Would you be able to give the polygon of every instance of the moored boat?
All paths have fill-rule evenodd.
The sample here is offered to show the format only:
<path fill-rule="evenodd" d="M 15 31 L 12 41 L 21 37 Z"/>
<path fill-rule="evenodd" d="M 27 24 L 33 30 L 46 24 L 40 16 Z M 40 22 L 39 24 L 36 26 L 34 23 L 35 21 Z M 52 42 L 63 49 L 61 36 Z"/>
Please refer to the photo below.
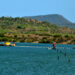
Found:
<path fill-rule="evenodd" d="M 15 46 L 15 42 L 14 44 L 11 44 L 10 42 L 7 42 L 0 44 L 0 46 Z"/>

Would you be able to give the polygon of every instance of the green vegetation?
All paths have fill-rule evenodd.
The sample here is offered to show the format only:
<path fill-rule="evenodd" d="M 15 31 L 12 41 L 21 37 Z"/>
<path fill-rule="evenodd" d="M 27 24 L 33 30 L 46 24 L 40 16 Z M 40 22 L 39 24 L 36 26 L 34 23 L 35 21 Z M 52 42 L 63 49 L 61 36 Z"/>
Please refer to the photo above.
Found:
<path fill-rule="evenodd" d="M 53 43 L 51 42 L 56 41 L 58 43 L 65 43 L 63 42 L 69 43 L 69 44 L 73 42 L 73 45 L 75 41 L 74 37 L 75 39 L 75 30 L 70 28 L 59 27 L 44 21 L 45 22 L 41 22 L 33 19 L 27 19 L 23 17 L 22 18 L 16 17 L 17 18 L 7 17 L 1 17 L 0 20 L 0 41 L 4 41 L 19 42 L 29 42 L 44 43 Z"/>

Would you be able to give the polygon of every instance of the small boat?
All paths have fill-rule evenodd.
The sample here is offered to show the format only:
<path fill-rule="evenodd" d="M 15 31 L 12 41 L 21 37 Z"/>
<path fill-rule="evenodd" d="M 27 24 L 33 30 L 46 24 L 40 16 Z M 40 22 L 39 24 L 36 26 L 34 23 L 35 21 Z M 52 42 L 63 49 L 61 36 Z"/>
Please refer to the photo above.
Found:
<path fill-rule="evenodd" d="M 0 46 L 15 46 L 15 42 L 14 44 L 11 44 L 10 42 L 6 42 L 2 44 L 0 44 Z"/>

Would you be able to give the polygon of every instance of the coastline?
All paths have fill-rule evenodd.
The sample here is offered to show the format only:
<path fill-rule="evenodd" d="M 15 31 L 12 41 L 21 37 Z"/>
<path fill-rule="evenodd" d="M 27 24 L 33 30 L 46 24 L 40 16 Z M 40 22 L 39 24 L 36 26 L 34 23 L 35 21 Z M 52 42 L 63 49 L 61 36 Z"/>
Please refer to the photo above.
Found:
<path fill-rule="evenodd" d="M 44 42 L 39 43 L 39 41 L 29 42 L 16 42 L 15 40 L 15 43 L 32 43 L 39 44 L 37 43 L 42 44 L 53 44 L 51 43 L 42 43 Z M 59 43 L 55 43 L 57 44 L 61 44 L 65 45 L 69 44 L 70 45 L 74 45 L 74 43 L 72 43 L 63 42 Z M 7 41 L 0 41 L 2 43 Z M 13 41 L 8 41 L 11 42 Z"/>
<path fill-rule="evenodd" d="M 3 34 L 5 35 L 0 37 L 0 41 L 5 42 L 20 42 L 33 43 L 49 43 L 53 44 L 51 43 L 56 42 L 58 44 L 75 44 L 75 36 L 70 34 L 60 34 L 56 33 L 58 34 L 53 34 L 46 36 L 48 35 L 43 35 L 29 34 Z"/>

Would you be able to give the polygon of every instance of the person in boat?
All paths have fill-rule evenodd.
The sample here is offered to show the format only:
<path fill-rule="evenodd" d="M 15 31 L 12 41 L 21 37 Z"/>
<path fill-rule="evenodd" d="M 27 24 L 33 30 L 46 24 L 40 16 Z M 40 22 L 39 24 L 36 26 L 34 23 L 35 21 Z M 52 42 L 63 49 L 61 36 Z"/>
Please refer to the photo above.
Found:
<path fill-rule="evenodd" d="M 9 42 L 5 42 L 4 45 L 7 46 L 15 46 L 15 42 L 14 44 L 12 44 Z"/>
<path fill-rule="evenodd" d="M 5 41 L 4 46 L 10 46 L 12 44 L 10 42 L 6 42 Z"/>
<path fill-rule="evenodd" d="M 11 44 L 10 42 L 6 42 L 2 44 L 0 44 L 0 46 L 15 46 L 15 42 L 14 44 Z"/>
<path fill-rule="evenodd" d="M 15 41 L 13 45 L 12 43 L 11 46 L 15 46 Z"/>
<path fill-rule="evenodd" d="M 56 49 L 56 44 L 57 43 L 53 42 L 53 49 Z"/>

